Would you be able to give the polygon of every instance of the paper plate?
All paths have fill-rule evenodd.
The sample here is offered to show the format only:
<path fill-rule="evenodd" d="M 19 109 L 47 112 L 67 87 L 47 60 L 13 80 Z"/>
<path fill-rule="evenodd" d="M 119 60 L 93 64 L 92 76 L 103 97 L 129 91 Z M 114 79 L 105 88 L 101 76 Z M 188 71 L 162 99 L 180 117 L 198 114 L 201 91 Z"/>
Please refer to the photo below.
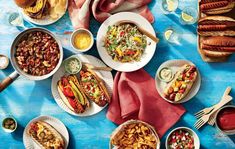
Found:
<path fill-rule="evenodd" d="M 38 117 L 37 117 L 31 120 L 27 125 L 24 130 L 23 135 L 23 142 L 26 149 L 40 149 L 40 148 L 35 141 L 33 141 L 31 137 L 27 134 L 27 130 L 29 126 L 32 122 L 38 121 L 42 121 L 46 122 L 52 126 L 60 133 L 63 138 L 65 142 L 65 148 L 67 148 L 69 143 L 69 134 L 66 127 L 65 126 L 61 121 L 53 117 L 49 116 L 40 116 Z"/>
<path fill-rule="evenodd" d="M 34 24 L 39 25 L 43 25 L 41 26 L 48 25 L 52 24 L 56 22 L 61 18 L 62 18 L 62 17 L 66 12 L 68 5 L 68 0 L 66 0 L 66 4 L 65 8 L 66 7 L 65 11 L 58 16 L 58 18 L 54 19 L 50 18 L 50 17 L 49 15 L 42 19 L 34 19 L 30 17 L 25 13 L 24 13 L 23 9 L 20 8 L 20 11 L 24 19 Z"/>
<path fill-rule="evenodd" d="M 156 47 L 156 43 L 149 38 L 147 36 L 147 43 L 151 43 L 150 45 L 148 44 L 142 56 L 140 61 L 136 62 L 120 63 L 122 62 L 114 61 L 112 58 L 107 52 L 105 47 L 104 46 L 104 41 L 108 27 L 117 23 L 124 20 L 129 20 L 136 23 L 137 25 L 142 27 L 153 35 L 155 36 L 155 32 L 151 24 L 143 17 L 135 13 L 127 12 L 122 12 L 111 16 L 103 22 L 98 31 L 96 44 L 97 46 L 98 52 L 102 60 L 110 67 L 118 71 L 129 72 L 137 70 L 143 67 L 150 61 L 153 56 L 155 52 Z"/>
<path fill-rule="evenodd" d="M 62 64 L 58 71 L 53 75 L 51 87 L 52 94 L 57 104 L 65 111 L 73 115 L 78 116 L 90 116 L 96 114 L 106 107 L 109 104 L 106 104 L 106 106 L 102 107 L 99 106 L 90 100 L 90 108 L 86 109 L 86 111 L 85 112 L 80 114 L 76 113 L 68 108 L 64 103 L 61 98 L 58 92 L 57 87 L 57 83 L 60 79 L 60 78 L 66 74 L 64 67 L 64 65 Z M 111 96 L 112 95 L 113 81 L 113 77 L 110 71 L 95 71 L 100 78 L 104 81 L 106 87 L 107 87 L 109 95 Z M 83 55 L 77 54 L 79 55 L 74 55 L 72 56 L 76 56 L 83 62 L 89 63 L 95 66 L 99 66 L 102 67 L 106 66 L 102 61 L 95 57 L 90 55 Z"/>
<path fill-rule="evenodd" d="M 156 88 L 161 97 L 167 101 L 171 103 L 176 103 L 174 104 L 183 103 L 189 101 L 191 99 L 196 95 L 200 88 L 201 82 L 201 78 L 198 68 L 197 70 L 198 74 L 197 78 L 188 94 L 181 100 L 177 102 L 172 101 L 165 98 L 164 95 L 164 90 L 167 84 L 159 79 L 158 76 L 159 73 L 162 68 L 167 67 L 171 68 L 173 72 L 173 74 L 175 74 L 179 68 L 186 64 L 195 65 L 191 62 L 186 60 L 171 60 L 164 62 L 158 69 L 155 76 L 155 80 Z"/>

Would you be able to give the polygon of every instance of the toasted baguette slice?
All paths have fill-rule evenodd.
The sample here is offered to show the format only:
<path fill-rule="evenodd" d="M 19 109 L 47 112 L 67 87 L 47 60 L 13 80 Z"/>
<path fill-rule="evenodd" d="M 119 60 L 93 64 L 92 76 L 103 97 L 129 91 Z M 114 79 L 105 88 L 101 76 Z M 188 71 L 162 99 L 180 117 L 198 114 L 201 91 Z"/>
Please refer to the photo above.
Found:
<path fill-rule="evenodd" d="M 54 137 L 59 141 L 55 143 L 53 143 L 56 147 L 56 143 L 58 145 L 58 149 L 59 149 L 59 146 L 63 148 L 64 149 L 65 147 L 65 143 L 63 138 L 59 132 L 49 124 L 43 121 L 37 121 L 32 123 L 37 123 L 43 126 L 44 128 L 45 129 L 50 132 L 51 132 Z M 48 149 L 49 147 L 45 144 L 46 143 L 42 141 L 37 138 L 37 136 L 33 136 L 30 132 L 31 127 L 29 127 L 29 129 L 27 131 L 28 135 L 30 135 L 33 141 L 34 141 L 38 144 L 40 148 L 44 149 Z"/>

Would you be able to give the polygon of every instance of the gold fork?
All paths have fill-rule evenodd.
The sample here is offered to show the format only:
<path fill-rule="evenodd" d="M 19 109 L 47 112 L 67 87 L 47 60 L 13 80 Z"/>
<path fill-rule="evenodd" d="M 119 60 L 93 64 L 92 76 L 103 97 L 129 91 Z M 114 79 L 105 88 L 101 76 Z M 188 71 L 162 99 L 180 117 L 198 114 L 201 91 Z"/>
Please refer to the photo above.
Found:
<path fill-rule="evenodd" d="M 197 119 L 201 118 L 202 116 L 210 113 L 214 108 L 213 106 L 211 107 L 205 108 L 194 114 Z"/>
<path fill-rule="evenodd" d="M 199 119 L 198 119 L 194 125 L 194 126 L 196 129 L 200 129 L 206 122 L 208 122 L 209 119 L 211 115 L 212 114 L 220 108 L 226 104 L 233 99 L 232 98 L 232 97 L 228 95 L 222 97 L 224 98 L 217 104 L 215 106 L 211 113 L 207 114 L 203 116 Z"/>
<path fill-rule="evenodd" d="M 209 119 L 208 124 L 212 126 L 215 124 L 216 116 L 215 118 L 216 114 L 217 111 L 213 112 L 215 113 L 212 113 Z"/>
<path fill-rule="evenodd" d="M 216 112 L 219 110 L 215 110 L 217 111 L 212 112 L 209 119 L 208 124 L 212 126 L 215 124 L 216 118 Z M 224 104 L 228 104 L 226 103 L 231 102 L 229 100 Z M 229 96 L 228 94 L 227 96 Z M 231 98 L 231 100 L 232 100 L 232 99 Z"/>
<path fill-rule="evenodd" d="M 89 63 L 83 62 L 83 66 L 84 65 L 88 68 L 93 70 L 97 70 L 108 71 L 112 71 L 112 68 L 111 68 L 107 66 L 102 67 L 98 66 L 95 66 Z"/>
<path fill-rule="evenodd" d="M 202 117 L 204 115 L 208 114 L 213 110 L 216 105 L 214 105 L 214 106 L 203 109 L 198 112 L 194 114 L 197 119 Z M 230 93 L 231 89 L 231 87 L 227 87 L 221 99 L 222 100 L 224 96 L 228 95 Z"/>

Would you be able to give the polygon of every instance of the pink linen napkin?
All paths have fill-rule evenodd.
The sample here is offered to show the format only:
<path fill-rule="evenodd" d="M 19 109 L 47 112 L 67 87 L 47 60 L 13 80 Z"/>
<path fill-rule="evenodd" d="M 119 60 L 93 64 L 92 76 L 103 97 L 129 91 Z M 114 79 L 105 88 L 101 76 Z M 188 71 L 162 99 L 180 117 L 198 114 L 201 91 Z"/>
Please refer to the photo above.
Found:
<path fill-rule="evenodd" d="M 80 28 L 89 28 L 90 12 L 90 8 L 94 17 L 97 21 L 102 22 L 110 16 L 115 13 L 123 11 L 128 11 L 135 12 L 141 15 L 147 19 L 150 23 L 154 23 L 154 18 L 147 6 L 147 4 L 151 2 L 151 0 L 69 0 L 68 10 L 72 24 L 75 29 Z"/>
<path fill-rule="evenodd" d="M 154 126 L 156 130 L 160 137 L 162 137 L 166 131 L 176 123 L 185 112 L 184 106 L 178 105 L 174 105 L 167 102 L 161 98 L 156 89 L 155 84 L 155 80 L 143 69 L 137 71 L 128 73 L 124 72 L 117 72 L 114 81 L 114 85 L 113 92 L 112 101 L 109 106 L 107 114 L 107 118 L 117 124 L 120 124 L 130 119 L 138 119 L 146 122 Z"/>

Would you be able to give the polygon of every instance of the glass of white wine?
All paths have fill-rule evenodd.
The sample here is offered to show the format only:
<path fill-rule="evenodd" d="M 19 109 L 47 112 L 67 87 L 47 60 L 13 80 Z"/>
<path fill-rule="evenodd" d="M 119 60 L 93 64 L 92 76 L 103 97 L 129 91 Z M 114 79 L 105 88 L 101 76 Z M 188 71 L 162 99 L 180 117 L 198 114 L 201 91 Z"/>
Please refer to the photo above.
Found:
<path fill-rule="evenodd" d="M 182 10 L 181 14 L 180 21 L 182 24 L 194 24 L 198 19 L 198 11 L 194 8 L 190 7 L 186 7 Z"/>
<path fill-rule="evenodd" d="M 165 13 L 171 13 L 175 11 L 178 7 L 179 0 L 162 0 L 162 8 Z"/>

